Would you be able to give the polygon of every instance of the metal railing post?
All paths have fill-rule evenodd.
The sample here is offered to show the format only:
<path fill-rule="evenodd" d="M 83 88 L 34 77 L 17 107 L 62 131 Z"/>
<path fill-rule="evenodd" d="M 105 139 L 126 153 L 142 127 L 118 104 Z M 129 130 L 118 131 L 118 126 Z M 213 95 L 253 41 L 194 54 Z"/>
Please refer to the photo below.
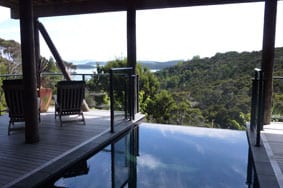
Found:
<path fill-rule="evenodd" d="M 252 81 L 252 90 L 251 107 L 251 112 L 250 129 L 251 131 L 255 131 L 254 130 L 256 126 L 256 121 L 257 113 L 256 115 L 257 109 L 257 100 L 258 94 L 257 96 L 258 87 L 257 74 L 255 70 L 255 75 L 253 80 Z"/>
<path fill-rule="evenodd" d="M 128 119 L 128 111 L 129 111 L 128 107 L 129 103 L 128 100 L 129 94 L 128 90 L 129 92 L 129 86 L 127 86 L 127 81 L 125 80 L 129 79 L 128 76 L 129 75 L 123 77 L 125 78 L 124 82 L 124 88 L 125 92 L 124 99 L 124 111 L 125 119 Z"/>
<path fill-rule="evenodd" d="M 256 142 L 255 146 L 260 146 L 260 132 L 263 128 L 263 124 L 264 108 L 264 87 L 263 72 L 260 70 L 258 70 L 258 75 L 257 79 L 258 83 L 258 90 L 257 107 L 257 116 L 256 137 Z"/>
<path fill-rule="evenodd" d="M 136 106 L 137 110 L 136 111 L 138 114 L 139 110 L 139 106 L 140 108 L 139 103 L 139 75 L 136 75 L 136 80 L 135 78 L 136 84 L 136 92 L 135 92 L 137 95 L 136 99 L 137 101 L 136 100 L 137 108 Z"/>
<path fill-rule="evenodd" d="M 110 128 L 112 134 L 114 131 L 114 103 L 113 88 L 113 71 L 114 70 L 110 69 L 110 109 L 111 119 Z"/>
<path fill-rule="evenodd" d="M 131 105 L 131 119 L 134 120 L 135 118 L 135 113 L 137 110 L 135 108 L 135 98 L 138 98 L 138 96 L 134 96 L 134 94 L 138 94 L 137 89 L 137 75 L 131 75 L 131 99 L 130 97 Z"/>

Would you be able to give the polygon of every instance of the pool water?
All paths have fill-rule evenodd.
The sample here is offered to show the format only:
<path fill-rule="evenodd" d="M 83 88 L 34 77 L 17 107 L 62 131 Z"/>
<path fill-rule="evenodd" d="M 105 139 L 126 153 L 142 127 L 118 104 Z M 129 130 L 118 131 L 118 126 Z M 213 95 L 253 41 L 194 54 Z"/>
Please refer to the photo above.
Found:
<path fill-rule="evenodd" d="M 248 155 L 248 145 L 246 135 L 244 131 L 238 131 L 218 129 L 201 128 L 193 127 L 142 123 L 138 128 L 114 143 L 108 146 L 90 158 L 82 162 L 67 172 L 54 183 L 54 186 L 61 187 L 116 187 L 137 187 L 170 188 L 174 187 L 179 188 L 186 188 L 190 187 L 195 188 L 226 188 L 233 187 L 237 188 L 246 187 L 246 179 Z"/>

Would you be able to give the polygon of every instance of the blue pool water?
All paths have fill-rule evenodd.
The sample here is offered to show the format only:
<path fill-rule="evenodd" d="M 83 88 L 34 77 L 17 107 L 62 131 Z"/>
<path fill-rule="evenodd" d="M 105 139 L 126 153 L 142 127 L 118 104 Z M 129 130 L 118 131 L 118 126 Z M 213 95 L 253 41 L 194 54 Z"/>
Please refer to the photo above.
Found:
<path fill-rule="evenodd" d="M 84 164 L 72 169 L 73 173 L 67 172 L 53 184 L 59 187 L 115 187 L 137 187 L 170 188 L 174 187 L 178 188 L 187 187 L 198 188 L 223 188 L 236 187 L 234 188 L 248 187 L 245 183 L 246 179 L 248 154 L 248 145 L 245 132 L 219 129 L 214 129 L 191 127 L 163 125 L 142 123 L 135 133 L 130 133 L 114 143 L 108 146 L 87 160 L 81 162 Z"/>

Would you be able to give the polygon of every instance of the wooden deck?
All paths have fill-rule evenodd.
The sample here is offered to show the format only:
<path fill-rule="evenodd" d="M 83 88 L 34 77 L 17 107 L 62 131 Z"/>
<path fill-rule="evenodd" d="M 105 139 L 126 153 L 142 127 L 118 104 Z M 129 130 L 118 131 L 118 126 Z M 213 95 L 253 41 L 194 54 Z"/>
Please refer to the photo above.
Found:
<path fill-rule="evenodd" d="M 256 172 L 258 176 L 258 180 L 260 187 L 270 187 L 274 188 L 279 187 L 283 187 L 283 173 L 282 175 L 283 169 L 283 122 L 272 122 L 271 125 L 265 125 L 263 130 L 261 133 L 261 147 L 254 147 L 255 139 L 255 134 L 248 130 L 248 135 L 249 139 L 255 167 Z"/>
<path fill-rule="evenodd" d="M 13 187 L 32 187 L 45 178 L 50 176 L 54 171 L 53 169 L 50 173 L 50 168 L 64 167 L 73 160 L 72 157 L 78 158 L 83 155 L 84 152 L 90 152 L 94 148 L 100 146 L 108 140 L 117 135 L 126 128 L 130 126 L 134 122 L 122 125 L 116 129 L 115 134 L 110 133 L 110 111 L 95 110 L 90 112 L 85 112 L 86 126 L 79 122 L 65 123 L 61 128 L 59 121 L 54 119 L 54 113 L 50 112 L 41 114 L 40 137 L 40 142 L 36 144 L 25 144 L 24 130 L 13 131 L 9 137 L 7 134 L 8 121 L 9 119 L 7 115 L 0 116 L 0 187 L 9 187 L 13 185 Z M 80 150 L 84 146 L 91 142 L 93 142 L 90 147 Z M 138 119 L 139 120 L 143 119 L 141 115 Z"/>

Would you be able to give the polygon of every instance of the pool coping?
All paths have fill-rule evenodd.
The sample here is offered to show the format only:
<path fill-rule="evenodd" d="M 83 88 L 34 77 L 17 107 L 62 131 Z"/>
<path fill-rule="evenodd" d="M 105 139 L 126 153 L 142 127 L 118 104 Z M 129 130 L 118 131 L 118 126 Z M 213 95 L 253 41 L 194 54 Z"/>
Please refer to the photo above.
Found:
<path fill-rule="evenodd" d="M 254 167 L 259 185 L 259 187 L 265 187 L 280 188 L 276 173 L 276 169 L 274 169 L 274 164 L 273 166 L 271 162 L 269 156 L 273 154 L 269 153 L 268 154 L 269 150 L 267 151 L 268 148 L 267 141 L 264 137 L 261 140 L 261 142 L 259 147 L 255 146 L 256 135 L 256 131 L 251 130 L 249 125 L 247 125 L 247 129 L 246 131 L 250 150 L 252 154 L 253 161 Z M 263 135 L 261 132 L 261 136 Z"/>
<path fill-rule="evenodd" d="M 67 169 L 75 164 L 79 161 L 85 159 L 98 152 L 109 144 L 114 140 L 115 140 L 136 126 L 143 121 L 145 115 L 141 115 L 133 121 L 126 121 L 115 127 L 115 132 L 113 133 L 110 132 L 110 128 L 105 131 L 86 141 L 66 152 L 48 162 L 44 164 L 38 168 L 28 173 L 23 176 L 16 179 L 3 187 L 4 188 L 12 187 L 15 188 L 23 188 L 30 187 L 28 188 L 39 187 L 43 187 L 47 184 L 54 180 Z"/>
<path fill-rule="evenodd" d="M 274 155 L 271 148 L 270 144 L 269 144 L 267 139 L 265 135 L 266 134 L 261 134 L 262 141 L 265 148 L 268 156 L 270 160 L 270 162 L 276 177 L 279 185 L 281 187 L 283 187 L 283 176 L 279 165 L 277 161 L 275 160 Z"/>

